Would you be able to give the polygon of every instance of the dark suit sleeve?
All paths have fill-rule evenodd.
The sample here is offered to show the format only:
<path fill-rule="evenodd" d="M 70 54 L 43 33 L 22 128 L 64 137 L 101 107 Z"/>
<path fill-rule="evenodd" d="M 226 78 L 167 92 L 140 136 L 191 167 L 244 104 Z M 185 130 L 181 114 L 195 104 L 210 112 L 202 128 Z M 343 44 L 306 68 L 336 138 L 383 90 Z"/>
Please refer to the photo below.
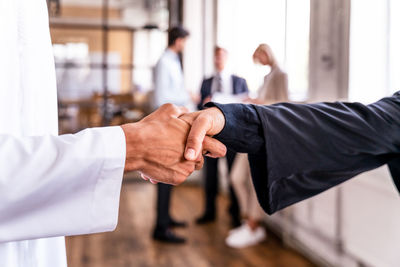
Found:
<path fill-rule="evenodd" d="M 287 103 L 265 106 L 234 104 L 223 105 L 215 104 L 224 114 L 226 118 L 226 124 L 224 129 L 216 138 L 220 140 L 230 148 L 242 152 L 249 153 L 249 158 L 253 180 L 259 201 L 264 210 L 269 214 L 322 192 L 361 173 L 378 167 L 387 163 L 395 164 L 400 156 L 400 93 L 392 97 L 386 98 L 370 105 L 363 105 L 359 103 L 324 103 L 300 105 Z M 395 181 L 399 176 L 399 167 L 391 168 Z"/>
<path fill-rule="evenodd" d="M 241 94 L 248 93 L 249 91 L 246 80 L 235 75 L 233 75 L 233 86 L 234 86 L 233 90 L 234 94 Z"/>
<path fill-rule="evenodd" d="M 249 91 L 247 83 L 245 79 L 241 79 L 243 80 L 242 83 L 242 93 L 248 93 Z"/>
<path fill-rule="evenodd" d="M 198 110 L 202 110 L 203 108 L 203 104 L 204 100 L 208 95 L 209 97 L 209 90 L 207 90 L 206 86 L 206 82 L 208 81 L 204 80 L 203 80 L 200 91 L 201 98 L 200 101 L 197 106 Z"/>

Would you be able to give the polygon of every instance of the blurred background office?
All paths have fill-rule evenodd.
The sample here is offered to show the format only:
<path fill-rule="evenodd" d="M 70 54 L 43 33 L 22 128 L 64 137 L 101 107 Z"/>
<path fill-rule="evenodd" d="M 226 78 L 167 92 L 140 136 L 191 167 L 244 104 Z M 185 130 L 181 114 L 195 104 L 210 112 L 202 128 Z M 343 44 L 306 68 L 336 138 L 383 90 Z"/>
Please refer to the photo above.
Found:
<path fill-rule="evenodd" d="M 84 128 L 138 121 L 153 110 L 154 67 L 168 44 L 167 32 L 170 27 L 180 25 L 190 32 L 184 51 L 180 55 L 185 90 L 189 91 L 193 111 L 200 101 L 200 87 L 203 79 L 214 76 L 214 50 L 217 45 L 229 51 L 228 71 L 245 79 L 249 90 L 248 99 L 256 99 L 268 73 L 272 73 L 275 66 L 254 64 L 253 53 L 260 44 L 268 44 L 280 69 L 285 76 L 288 101 L 300 103 L 343 100 L 371 103 L 400 89 L 400 1 L 394 0 L 48 0 L 51 30 L 57 75 L 60 133 L 76 132 Z M 219 160 L 218 172 L 221 191 L 216 199 L 217 220 L 199 226 L 195 221 L 204 210 L 203 172 L 197 172 L 184 184 L 176 188 L 172 197 L 170 211 L 173 217 L 187 222 L 188 226 L 175 232 L 186 237 L 186 244 L 177 245 L 156 241 L 151 238 L 155 220 L 157 187 L 141 180 L 136 173 L 126 174 L 122 191 L 119 223 L 116 232 L 67 238 L 68 266 L 281 266 L 400 266 L 400 199 L 393 186 L 386 167 L 366 173 L 336 188 L 270 216 L 263 214 L 257 223 L 265 227 L 266 235 L 260 242 L 240 249 L 227 246 L 225 239 L 232 234 L 229 212 L 229 172 L 225 160 Z"/>

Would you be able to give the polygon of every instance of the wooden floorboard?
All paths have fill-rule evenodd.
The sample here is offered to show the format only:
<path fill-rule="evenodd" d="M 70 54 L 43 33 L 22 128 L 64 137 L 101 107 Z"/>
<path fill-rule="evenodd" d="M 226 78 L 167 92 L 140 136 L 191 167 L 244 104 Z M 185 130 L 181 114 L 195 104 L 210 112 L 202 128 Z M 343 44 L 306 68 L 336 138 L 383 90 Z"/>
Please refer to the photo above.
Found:
<path fill-rule="evenodd" d="M 188 242 L 184 245 L 171 245 L 155 242 L 150 238 L 153 227 L 155 215 L 155 202 L 156 186 L 143 182 L 130 182 L 124 184 L 121 196 L 121 200 L 119 221 L 116 231 L 109 233 L 71 237 L 67 238 L 67 251 L 69 267 L 151 267 L 155 266 L 168 267 L 188 267 L 231 266 L 235 267 L 250 266 L 273 266 L 292 267 L 315 266 L 306 259 L 292 250 L 284 247 L 276 237 L 270 234 L 268 240 L 259 245 L 249 248 L 239 250 L 230 248 L 225 245 L 224 240 L 229 230 L 229 218 L 226 211 L 228 203 L 226 197 L 218 197 L 218 209 L 219 213 L 217 222 L 206 226 L 197 226 L 194 222 L 195 218 L 202 212 L 203 195 L 200 187 L 189 185 L 185 185 L 174 188 L 171 209 L 173 216 L 180 220 L 185 220 L 189 222 L 189 228 L 176 230 L 180 234 L 188 238 Z"/>

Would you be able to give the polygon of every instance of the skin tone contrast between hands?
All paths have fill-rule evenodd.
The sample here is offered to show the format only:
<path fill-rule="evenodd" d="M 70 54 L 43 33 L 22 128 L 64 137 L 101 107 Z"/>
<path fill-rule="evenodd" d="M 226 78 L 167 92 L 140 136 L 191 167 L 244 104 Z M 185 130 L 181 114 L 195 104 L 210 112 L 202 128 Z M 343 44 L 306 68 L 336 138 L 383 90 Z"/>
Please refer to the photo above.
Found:
<path fill-rule="evenodd" d="M 143 179 L 148 180 L 153 183 L 160 182 L 170 184 L 177 185 L 185 181 L 188 176 L 194 171 L 202 168 L 204 161 L 203 155 L 210 157 L 223 157 L 226 152 L 226 147 L 219 141 L 210 137 L 221 132 L 225 124 L 225 118 L 221 111 L 217 108 L 210 108 L 202 111 L 191 113 L 185 108 L 175 106 L 171 104 L 165 104 L 157 110 L 137 123 L 126 124 L 121 126 L 124 132 L 126 140 L 126 154 L 125 171 L 136 171 L 140 172 Z"/>

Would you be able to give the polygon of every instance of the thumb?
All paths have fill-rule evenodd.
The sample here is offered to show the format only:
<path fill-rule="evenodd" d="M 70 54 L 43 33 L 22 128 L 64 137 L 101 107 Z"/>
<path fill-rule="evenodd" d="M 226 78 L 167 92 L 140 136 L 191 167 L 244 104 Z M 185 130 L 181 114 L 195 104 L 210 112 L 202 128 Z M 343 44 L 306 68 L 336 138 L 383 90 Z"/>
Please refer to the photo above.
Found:
<path fill-rule="evenodd" d="M 210 120 L 209 120 L 207 116 L 203 116 L 199 115 L 193 122 L 193 123 L 188 136 L 185 151 L 185 158 L 188 160 L 195 161 L 201 153 L 202 151 L 202 144 L 205 137 L 211 126 Z"/>

